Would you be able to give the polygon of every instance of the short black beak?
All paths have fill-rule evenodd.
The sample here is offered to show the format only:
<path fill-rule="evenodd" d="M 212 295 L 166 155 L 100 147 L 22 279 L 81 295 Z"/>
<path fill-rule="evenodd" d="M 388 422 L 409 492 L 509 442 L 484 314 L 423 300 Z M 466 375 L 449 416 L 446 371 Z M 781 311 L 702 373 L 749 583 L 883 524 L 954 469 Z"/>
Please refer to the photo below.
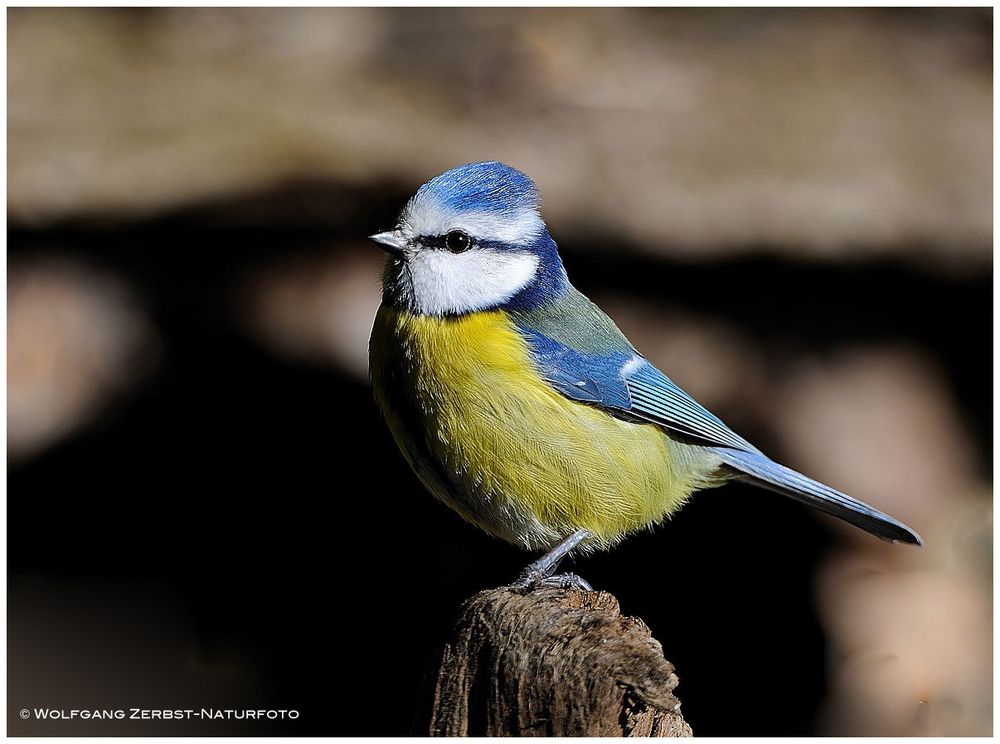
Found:
<path fill-rule="evenodd" d="M 407 242 L 399 230 L 393 230 L 371 235 L 370 239 L 380 244 L 389 253 L 396 256 L 401 256 L 406 246 Z"/>

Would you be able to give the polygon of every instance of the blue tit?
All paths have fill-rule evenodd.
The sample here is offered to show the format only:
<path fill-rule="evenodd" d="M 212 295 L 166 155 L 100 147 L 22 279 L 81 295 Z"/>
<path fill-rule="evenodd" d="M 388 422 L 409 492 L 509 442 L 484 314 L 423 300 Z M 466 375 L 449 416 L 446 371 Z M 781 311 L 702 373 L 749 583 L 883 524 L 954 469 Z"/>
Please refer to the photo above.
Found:
<path fill-rule="evenodd" d="M 468 521 L 496 537 L 531 551 L 549 551 L 522 573 L 517 585 L 587 585 L 580 577 L 553 575 L 568 552 L 610 548 L 630 533 L 656 525 L 681 507 L 693 492 L 741 479 L 809 504 L 883 539 L 920 545 L 920 537 L 907 526 L 861 502 L 775 462 L 688 395 L 632 346 L 613 321 L 570 283 L 555 244 L 540 215 L 537 188 L 526 175 L 497 161 L 455 167 L 425 183 L 404 207 L 395 229 L 371 237 L 389 253 L 384 271 L 382 300 L 369 341 L 370 373 L 375 399 L 404 457 L 428 490 Z"/>

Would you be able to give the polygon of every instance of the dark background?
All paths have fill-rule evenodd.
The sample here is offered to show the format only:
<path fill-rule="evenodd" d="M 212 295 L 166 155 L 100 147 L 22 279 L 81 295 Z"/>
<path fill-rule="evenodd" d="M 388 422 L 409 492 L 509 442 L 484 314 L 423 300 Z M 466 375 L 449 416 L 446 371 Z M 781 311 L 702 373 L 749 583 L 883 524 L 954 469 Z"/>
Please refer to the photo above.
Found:
<path fill-rule="evenodd" d="M 480 534 L 429 496 L 409 471 L 380 419 L 363 375 L 307 339 L 295 353 L 262 331 L 260 301 L 296 306 L 316 299 L 310 275 L 350 271 L 352 291 L 377 298 L 377 249 L 362 237 L 393 223 L 397 209 L 421 181 L 469 156 L 429 169 L 410 165 L 398 175 L 361 179 L 323 171 L 175 203 L 139 192 L 140 212 L 81 200 L 57 209 L 19 203 L 15 161 L 8 228 L 10 394 L 47 371 L 46 360 L 75 359 L 33 348 L 62 343 L 47 324 L 48 300 L 25 312 L 45 276 L 68 295 L 125 287 L 128 300 L 117 308 L 143 318 L 120 366 L 98 370 L 93 405 L 72 425 L 13 451 L 8 463 L 8 727 L 18 734 L 176 734 L 407 735 L 425 672 L 465 597 L 512 580 L 532 557 Z M 988 623 L 990 527 L 988 481 L 991 446 L 991 260 L 962 248 L 975 240 L 874 241 L 828 256 L 763 229 L 727 251 L 709 252 L 681 236 L 655 247 L 611 224 L 576 231 L 548 217 L 574 283 L 594 299 L 619 298 L 650 311 L 636 325 L 655 335 L 721 325 L 750 354 L 750 369 L 720 351 L 712 371 L 730 390 L 713 407 L 748 438 L 778 458 L 805 460 L 781 425 L 780 385 L 805 386 L 789 374 L 801 360 L 837 366 L 845 349 L 915 349 L 907 359 L 937 382 L 913 393 L 937 400 L 960 429 L 965 497 L 936 512 L 933 495 L 910 510 L 878 492 L 860 493 L 910 523 L 944 550 L 885 546 L 771 493 L 736 484 L 698 496 L 670 522 L 574 568 L 648 624 L 678 671 L 683 712 L 697 735 L 805 735 L 821 733 L 989 733 L 988 696 L 918 684 L 911 714 L 880 719 L 877 700 L 858 707 L 844 687 L 865 689 L 863 679 L 836 676 L 853 647 L 829 606 L 843 596 L 817 578 L 861 558 L 868 572 L 957 586 L 956 570 L 971 588 L 945 636 L 971 645 L 970 658 L 989 661 L 979 621 Z M 33 708 L 290 708 L 302 715 L 287 722 L 43 722 L 19 720 L 18 709 Z M 989 37 L 986 17 L 922 16 L 921 31 L 946 43 L 956 27 Z M 65 16 L 13 13 L 14 34 L 67 22 Z M 771 18 L 749 14 L 699 17 L 694 26 Z M 195 22 L 186 12 L 142 20 L 145 25 Z M 122 22 L 108 15 L 83 14 L 82 28 Z M 11 150 L 31 139 L 14 125 Z M 943 437 L 951 431 L 932 418 L 927 427 Z M 944 620 L 927 620 L 928 644 Z M 931 597 L 927 588 L 914 590 L 919 604 Z M 886 459 L 896 467 L 905 442 Z M 11 447 L 20 440 L 9 413 Z M 73 376 L 73 362 L 53 365 Z M 514 164 L 532 173 L 530 157 Z"/>

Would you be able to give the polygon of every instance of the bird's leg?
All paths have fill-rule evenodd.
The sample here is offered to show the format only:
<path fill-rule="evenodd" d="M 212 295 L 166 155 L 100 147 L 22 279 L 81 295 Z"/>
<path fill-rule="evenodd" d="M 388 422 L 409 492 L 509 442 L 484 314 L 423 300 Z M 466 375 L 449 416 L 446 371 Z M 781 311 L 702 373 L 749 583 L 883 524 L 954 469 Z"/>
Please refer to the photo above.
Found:
<path fill-rule="evenodd" d="M 553 549 L 527 567 L 512 587 L 528 589 L 538 586 L 552 586 L 562 588 L 569 588 L 574 587 L 589 590 L 593 589 L 589 583 L 577 575 L 570 573 L 558 575 L 554 575 L 563 558 L 591 534 L 587 531 L 582 529 L 573 533 Z"/>

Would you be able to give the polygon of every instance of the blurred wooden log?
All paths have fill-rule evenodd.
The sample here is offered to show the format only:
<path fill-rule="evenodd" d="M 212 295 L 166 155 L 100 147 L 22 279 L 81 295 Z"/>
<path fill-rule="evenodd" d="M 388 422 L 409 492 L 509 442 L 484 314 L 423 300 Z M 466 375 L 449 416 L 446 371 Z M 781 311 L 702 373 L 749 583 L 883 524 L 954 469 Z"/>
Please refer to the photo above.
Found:
<path fill-rule="evenodd" d="M 575 590 L 543 589 L 525 593 L 507 588 L 481 592 L 467 601 L 430 681 L 426 704 L 417 733 L 444 736 L 532 735 L 537 736 L 691 736 L 692 731 L 679 712 L 680 703 L 673 693 L 679 679 L 646 625 L 636 618 L 622 616 L 616 599 L 608 593 Z"/>

